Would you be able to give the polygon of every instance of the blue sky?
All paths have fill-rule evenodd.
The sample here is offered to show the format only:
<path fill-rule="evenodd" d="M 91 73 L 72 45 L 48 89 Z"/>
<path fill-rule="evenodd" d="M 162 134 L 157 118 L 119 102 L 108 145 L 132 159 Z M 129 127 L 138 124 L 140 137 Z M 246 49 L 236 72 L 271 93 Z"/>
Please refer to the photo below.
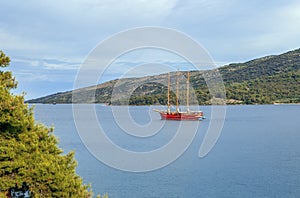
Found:
<path fill-rule="evenodd" d="M 299 34 L 300 30 L 300 1 L 292 0 L 275 0 L 271 1 L 253 0 L 168 0 L 126 0 L 122 1 L 108 0 L 75 0 L 69 1 L 47 0 L 42 1 L 34 0 L 23 1 L 11 0 L 9 1 L 1 1 L 0 12 L 0 49 L 10 56 L 12 60 L 10 68 L 19 82 L 18 94 L 23 91 L 27 93 L 26 98 L 34 98 L 53 93 L 71 90 L 78 70 L 91 50 L 108 37 L 126 29 L 143 26 L 157 26 L 171 28 L 182 32 L 190 36 L 202 45 L 207 50 L 218 65 L 234 62 L 241 62 L 266 55 L 277 54 L 294 49 L 299 48 L 300 44 Z M 161 60 L 165 58 L 166 62 L 171 60 L 175 62 L 180 60 L 166 53 L 146 51 L 121 57 L 113 67 L 111 72 L 107 72 L 106 80 L 116 78 L 123 72 L 124 68 L 129 68 L 135 63 L 157 57 Z"/>

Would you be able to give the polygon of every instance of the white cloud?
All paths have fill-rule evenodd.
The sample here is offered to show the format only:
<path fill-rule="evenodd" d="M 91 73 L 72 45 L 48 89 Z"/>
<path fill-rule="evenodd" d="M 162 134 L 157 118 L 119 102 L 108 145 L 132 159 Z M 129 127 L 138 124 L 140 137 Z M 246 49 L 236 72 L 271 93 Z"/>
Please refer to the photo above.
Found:
<path fill-rule="evenodd" d="M 39 73 L 38 75 L 35 73 L 33 73 L 29 71 L 19 71 L 21 72 L 17 72 L 14 74 L 18 76 L 18 80 L 20 80 L 28 82 L 32 82 L 47 81 L 51 81 L 51 77 L 50 79 L 49 75 Z"/>
<path fill-rule="evenodd" d="M 254 57 L 255 56 L 262 56 L 266 54 L 277 52 L 283 52 L 295 48 L 299 47 L 300 43 L 299 37 L 300 27 L 299 23 L 300 19 L 300 2 L 285 3 L 286 4 L 281 6 L 273 7 L 267 10 L 263 10 L 250 17 L 243 20 L 243 24 L 240 23 L 241 33 L 238 37 L 242 44 L 242 45 L 238 47 L 246 53 L 251 54 L 255 53 Z"/>
<path fill-rule="evenodd" d="M 122 23 L 133 24 L 139 22 L 156 22 L 168 16 L 172 9 L 176 4 L 177 0 L 125 0 L 121 1 L 117 0 L 88 0 L 84 1 L 80 0 L 66 1 L 59 1 L 47 0 L 43 1 L 35 0 L 27 2 L 25 8 L 31 10 L 26 13 L 30 15 L 38 14 L 40 19 L 34 19 L 38 25 L 43 25 L 37 21 L 40 20 L 47 20 L 47 22 L 53 23 L 64 24 L 65 26 L 77 28 L 92 27 L 104 28 L 119 27 Z"/>
<path fill-rule="evenodd" d="M 71 3 L 64 1 L 60 1 L 59 6 L 57 6 L 57 2 L 53 3 L 53 1 L 47 1 L 57 10 L 58 7 L 62 8 L 61 13 L 65 13 L 67 9 L 67 14 L 74 14 L 68 16 L 71 18 L 75 16 L 83 17 L 83 19 L 90 19 L 95 20 L 100 19 L 109 19 L 110 17 L 119 19 L 123 19 L 122 17 L 130 18 L 131 20 L 144 19 L 153 19 L 164 16 L 168 15 L 172 8 L 176 4 L 176 0 L 141 0 L 137 1 L 133 0 L 126 0 L 122 1 L 116 0 L 101 0 L 103 1 L 94 0 L 82 1 L 78 0 Z M 89 15 L 83 15 L 79 13 L 89 12 Z"/>
<path fill-rule="evenodd" d="M 286 6 L 278 10 L 278 20 L 280 23 L 280 25 L 277 24 L 276 27 L 277 27 L 279 32 L 282 31 L 284 31 L 286 36 L 285 39 L 291 39 L 290 42 L 294 42 L 291 40 L 299 40 L 300 24 L 299 26 L 300 16 L 300 2 L 298 2 Z"/>
<path fill-rule="evenodd" d="M 80 68 L 81 62 L 76 59 L 70 60 L 72 59 L 53 59 L 55 58 L 42 59 L 22 58 L 14 58 L 12 61 L 12 63 L 16 63 L 19 65 L 25 65 L 30 68 L 32 69 L 36 69 L 36 67 L 39 67 L 40 69 L 55 70 L 76 70 Z"/>
<path fill-rule="evenodd" d="M 213 57 L 221 62 L 237 62 L 249 60 L 253 58 L 271 54 L 275 54 L 299 47 L 300 44 L 299 35 L 300 30 L 299 21 L 300 10 L 299 1 L 288 0 L 286 1 L 274 0 L 273 2 L 256 0 L 252 1 L 239 1 L 235 0 L 225 1 L 199 1 L 188 1 L 181 6 L 176 7 L 177 12 L 173 12 L 172 17 L 173 21 L 181 21 L 173 26 L 186 31 L 198 41 L 210 52 Z"/>
<path fill-rule="evenodd" d="M 27 65 L 32 67 L 36 67 L 40 65 L 40 61 L 39 60 L 25 59 L 15 58 L 11 61 L 14 63 L 26 64 Z"/>
<path fill-rule="evenodd" d="M 80 63 L 74 63 L 64 62 L 50 63 L 46 61 L 43 61 L 42 65 L 48 69 L 61 70 L 75 70 L 73 69 L 77 70 L 80 66 Z"/>
<path fill-rule="evenodd" d="M 7 50 L 15 51 L 16 50 L 31 50 L 29 51 L 44 50 L 45 48 L 45 46 L 43 44 L 35 42 L 34 40 L 29 40 L 32 38 L 24 38 L 20 35 L 10 32 L 2 28 L 0 28 L 0 40 L 1 48 Z"/>
<path fill-rule="evenodd" d="M 0 29 L 0 41 L 2 49 L 9 50 L 15 53 L 13 56 L 25 56 L 33 58 L 38 58 L 52 56 L 57 58 L 63 55 L 67 58 L 71 56 L 86 56 L 95 45 L 108 36 L 126 28 L 143 25 L 158 25 L 161 20 L 168 16 L 176 4 L 176 0 L 141 0 L 137 1 L 131 0 L 118 1 L 114 0 L 92 0 L 82 1 L 78 0 L 68 1 L 58 1 L 48 0 L 44 1 L 32 0 L 25 3 L 12 0 L 3 3 L 0 8 L 0 16 L 3 20 L 0 22 L 1 26 L 6 28 Z M 5 9 L 10 8 L 11 10 Z"/>

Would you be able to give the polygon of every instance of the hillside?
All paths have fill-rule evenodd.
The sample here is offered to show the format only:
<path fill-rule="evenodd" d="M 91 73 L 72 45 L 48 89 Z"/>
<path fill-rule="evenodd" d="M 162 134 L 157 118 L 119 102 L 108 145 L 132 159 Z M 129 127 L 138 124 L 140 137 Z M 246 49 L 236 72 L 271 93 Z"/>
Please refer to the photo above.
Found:
<path fill-rule="evenodd" d="M 243 63 L 236 63 L 227 65 L 219 68 L 219 71 L 222 75 L 226 90 L 227 103 L 232 104 L 261 104 L 284 103 L 300 103 L 300 93 L 299 89 L 300 81 L 300 49 L 299 49 L 282 54 L 264 57 L 256 59 Z M 167 87 L 162 84 L 166 84 L 167 74 L 143 77 L 141 78 L 132 78 L 113 80 L 99 85 L 76 90 L 74 92 L 80 93 L 83 96 L 95 90 L 95 101 L 89 101 L 84 98 L 75 102 L 82 103 L 108 103 L 116 105 L 125 104 L 129 102 L 124 97 L 122 90 L 131 93 L 129 104 L 134 105 L 166 104 L 167 96 L 166 98 Z M 198 101 L 193 101 L 201 104 L 210 104 L 211 98 L 208 89 L 202 76 L 206 71 L 192 71 L 190 81 L 195 91 L 195 94 Z M 63 93 L 59 93 L 27 101 L 29 103 L 72 103 L 72 91 L 68 91 Z M 171 72 L 171 82 L 175 81 L 175 74 Z M 171 100 L 175 100 L 175 94 L 172 92 Z M 119 90 L 111 98 L 113 90 Z M 180 72 L 180 75 L 186 75 L 186 72 Z M 183 81 L 181 88 L 184 89 Z"/>

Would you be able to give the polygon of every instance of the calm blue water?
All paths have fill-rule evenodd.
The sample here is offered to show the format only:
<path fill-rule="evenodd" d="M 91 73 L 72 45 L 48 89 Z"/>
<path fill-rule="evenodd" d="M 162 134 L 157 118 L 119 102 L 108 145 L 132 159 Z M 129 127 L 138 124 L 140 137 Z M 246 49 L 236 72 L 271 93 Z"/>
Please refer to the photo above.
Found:
<path fill-rule="evenodd" d="M 75 149 L 78 164 L 77 173 L 83 177 L 85 183 L 91 183 L 95 194 L 101 194 L 108 193 L 111 198 L 144 197 L 167 197 L 236 198 L 270 197 L 275 198 L 300 198 L 300 105 L 269 105 L 247 106 L 227 106 L 227 115 L 221 136 L 212 151 L 204 158 L 198 158 L 198 151 L 210 121 L 210 107 L 202 107 L 208 119 L 200 123 L 197 134 L 188 150 L 177 160 L 164 168 L 154 171 L 142 173 L 133 173 L 117 170 L 107 166 L 100 162 L 90 154 L 82 143 L 77 132 L 73 119 L 72 105 L 35 105 L 35 118 L 49 126 L 55 125 L 55 134 L 60 140 L 60 146 L 67 152 Z M 174 132 L 168 129 L 179 126 L 177 121 L 166 121 L 166 129 L 145 141 L 140 138 L 135 138 L 123 133 L 113 120 L 110 107 L 96 105 L 97 115 L 101 118 L 103 127 L 110 132 L 109 137 L 119 145 L 125 148 L 138 151 L 145 151 L 161 147 L 172 138 Z M 145 124 L 149 122 L 148 107 L 130 107 L 132 117 L 138 124 Z M 151 122 L 162 122 L 157 115 Z"/>

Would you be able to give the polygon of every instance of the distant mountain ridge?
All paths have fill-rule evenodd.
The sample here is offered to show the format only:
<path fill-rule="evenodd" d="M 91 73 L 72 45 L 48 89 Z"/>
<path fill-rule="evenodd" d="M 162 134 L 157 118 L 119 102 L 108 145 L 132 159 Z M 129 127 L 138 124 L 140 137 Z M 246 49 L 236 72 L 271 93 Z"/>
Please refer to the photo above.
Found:
<path fill-rule="evenodd" d="M 262 104 L 285 103 L 300 103 L 300 93 L 299 89 L 300 81 L 300 49 L 296 49 L 279 55 L 275 55 L 259 58 L 243 63 L 235 63 L 220 67 L 218 69 L 223 79 L 226 90 L 227 103 L 232 104 Z M 125 104 L 134 105 L 139 105 L 166 104 L 167 98 L 166 94 L 167 90 L 166 84 L 167 74 L 160 74 L 160 75 L 137 78 L 116 79 L 98 85 L 67 92 L 59 93 L 27 101 L 29 103 L 72 103 L 72 93 L 75 92 L 83 96 L 95 91 L 95 100 L 87 100 L 83 99 L 75 102 L 82 103 L 107 103 L 115 105 L 121 105 Z M 195 98 L 198 100 L 193 102 L 205 105 L 211 103 L 211 97 L 202 74 L 207 71 L 191 71 L 190 83 L 193 87 L 195 91 Z M 129 100 L 123 97 L 121 93 L 123 89 L 132 92 Z M 171 93 L 171 101 L 175 99 L 175 94 Z M 115 94 L 111 97 L 114 90 L 120 90 Z M 180 75 L 186 75 L 186 72 L 180 72 Z M 172 78 L 175 78 L 174 73 L 171 73 Z"/>

